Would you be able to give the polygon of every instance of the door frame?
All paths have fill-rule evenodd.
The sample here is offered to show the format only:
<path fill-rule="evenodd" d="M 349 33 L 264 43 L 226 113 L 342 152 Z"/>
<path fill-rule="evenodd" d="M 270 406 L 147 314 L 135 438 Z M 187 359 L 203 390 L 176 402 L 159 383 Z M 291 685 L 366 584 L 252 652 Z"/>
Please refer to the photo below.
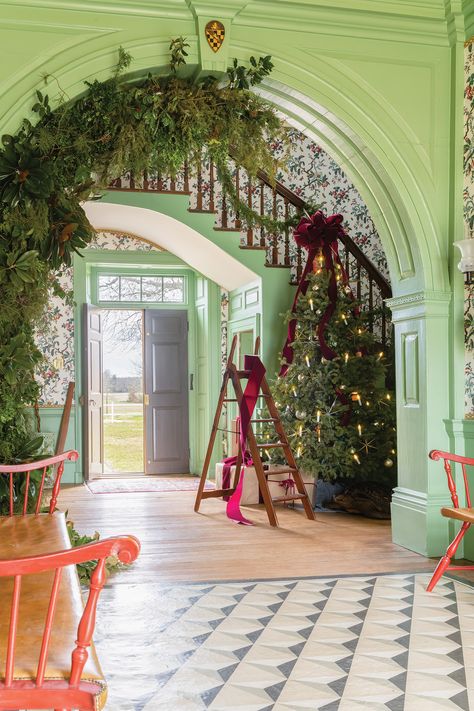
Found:
<path fill-rule="evenodd" d="M 188 352 L 189 374 L 193 373 L 196 383 L 196 373 L 192 368 L 196 361 L 196 318 L 194 304 L 196 273 L 181 260 L 168 253 L 128 250 L 118 251 L 95 249 L 86 251 L 80 256 L 75 256 L 73 263 L 74 323 L 74 338 L 76 385 L 76 399 L 78 415 L 75 422 L 76 448 L 81 452 L 75 475 L 78 481 L 85 480 L 85 467 L 81 459 L 85 455 L 83 418 L 80 414 L 84 384 L 83 370 L 83 356 L 84 336 L 81 315 L 84 302 L 101 308 L 132 309 L 140 310 L 161 308 L 187 310 L 189 326 L 188 339 Z M 147 272 L 162 272 L 186 276 L 188 285 L 186 303 L 182 304 L 161 304 L 151 303 L 147 305 L 130 302 L 117 302 L 112 306 L 97 303 L 97 296 L 92 288 L 93 275 L 99 267 L 130 275 L 143 275 Z M 193 445 L 196 441 L 196 388 L 189 392 L 189 423 L 190 471 L 194 472 L 196 468 L 196 449 Z M 215 360 L 220 355 L 220 340 L 214 344 L 209 343 L 208 369 L 211 374 L 209 392 L 210 411 L 213 411 L 220 383 L 215 383 Z M 214 334 L 220 334 L 220 324 L 218 324 Z"/>

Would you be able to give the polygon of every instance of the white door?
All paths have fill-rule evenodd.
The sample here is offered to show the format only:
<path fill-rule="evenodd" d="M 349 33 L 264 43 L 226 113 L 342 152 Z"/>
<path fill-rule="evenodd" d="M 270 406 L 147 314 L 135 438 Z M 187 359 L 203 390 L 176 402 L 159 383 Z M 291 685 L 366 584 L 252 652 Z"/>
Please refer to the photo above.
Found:
<path fill-rule="evenodd" d="M 95 478 L 103 473 L 104 458 L 103 453 L 103 317 L 100 309 L 84 304 L 84 356 L 85 396 L 83 405 L 84 411 L 85 445 L 85 476 L 87 480 Z"/>

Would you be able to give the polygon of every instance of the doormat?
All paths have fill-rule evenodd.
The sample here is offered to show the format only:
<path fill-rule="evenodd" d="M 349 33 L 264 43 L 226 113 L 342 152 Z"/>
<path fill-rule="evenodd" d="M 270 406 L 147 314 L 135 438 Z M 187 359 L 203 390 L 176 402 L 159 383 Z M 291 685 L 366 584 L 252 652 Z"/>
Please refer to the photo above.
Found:
<path fill-rule="evenodd" d="M 432 593 L 425 592 L 431 574 L 397 574 L 324 578 L 165 585 L 112 582 L 101 597 L 101 612 L 94 638 L 109 689 L 109 704 L 114 711 L 151 711 L 169 709 L 187 711 L 363 711 L 474 711 L 474 588 L 444 576 Z M 140 629 L 132 634 L 123 620 L 140 620 Z"/>
<path fill-rule="evenodd" d="M 142 477 L 144 478 L 131 478 L 127 479 L 111 478 L 94 480 L 86 483 L 86 485 L 93 494 L 130 493 L 155 492 L 163 493 L 181 491 L 196 491 L 199 485 L 200 477 L 152 478 Z M 206 482 L 205 489 L 207 490 L 215 488 L 212 483 Z"/>

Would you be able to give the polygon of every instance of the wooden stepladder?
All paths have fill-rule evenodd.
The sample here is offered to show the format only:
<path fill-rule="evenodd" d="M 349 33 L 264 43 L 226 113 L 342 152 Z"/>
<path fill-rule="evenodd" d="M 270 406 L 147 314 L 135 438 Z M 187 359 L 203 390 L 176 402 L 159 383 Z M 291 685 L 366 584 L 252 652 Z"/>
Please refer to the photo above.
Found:
<path fill-rule="evenodd" d="M 266 379 L 263 376 L 258 397 L 264 401 L 269 417 L 251 419 L 246 438 L 247 449 L 251 456 L 258 481 L 261 497 L 265 506 L 270 525 L 279 526 L 274 504 L 301 500 L 308 519 L 314 520 L 314 513 L 301 476 Z M 239 443 L 232 487 L 224 489 L 204 490 L 217 433 L 221 429 L 220 422 L 223 405 L 228 402 L 237 402 L 240 408 L 243 398 L 242 380 L 249 379 L 250 371 L 237 369 L 233 361 L 237 343 L 237 336 L 234 336 L 226 366 L 201 477 L 196 497 L 194 510 L 198 513 L 202 499 L 233 495 L 239 481 L 244 453 Z M 272 498 L 268 484 L 268 476 L 284 473 L 290 475 L 295 484 L 296 492 Z M 258 443 L 252 424 L 262 424 L 264 423 L 272 424 L 278 436 L 278 443 Z M 259 452 L 274 448 L 282 449 L 286 465 L 269 468 L 263 463 Z M 228 398 L 227 391 L 230 382 L 233 387 L 236 398 Z M 255 344 L 255 355 L 258 355 L 260 340 L 258 337 Z"/>

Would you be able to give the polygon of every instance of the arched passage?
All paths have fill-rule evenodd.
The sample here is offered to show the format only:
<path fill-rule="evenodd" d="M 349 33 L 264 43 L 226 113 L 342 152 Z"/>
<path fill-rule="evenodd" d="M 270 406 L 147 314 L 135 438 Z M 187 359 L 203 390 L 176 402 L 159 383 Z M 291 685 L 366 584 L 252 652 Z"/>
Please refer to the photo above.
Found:
<path fill-rule="evenodd" d="M 395 493 L 393 514 L 395 541 L 415 550 L 435 556 L 444 546 L 448 531 L 438 520 L 439 503 L 444 500 L 444 484 L 428 463 L 427 452 L 432 448 L 450 448 L 444 422 L 462 402 L 456 378 L 448 379 L 446 365 L 450 362 L 452 371 L 462 373 L 462 354 L 451 346 L 454 328 L 449 302 L 451 297 L 447 262 L 449 235 L 460 221 L 460 200 L 449 205 L 450 109 L 441 102 L 449 85 L 444 74 L 434 80 L 435 62 L 426 66 L 434 87 L 431 101 L 442 104 L 439 121 L 433 130 L 432 147 L 423 143 L 404 114 L 400 112 L 357 73 L 350 71 L 345 63 L 332 58 L 324 61 L 313 52 L 308 70 L 308 52 L 297 47 L 286 49 L 276 42 L 257 43 L 250 32 L 246 41 L 236 33 L 230 52 L 245 61 L 251 53 L 269 52 L 276 64 L 275 81 L 268 81 L 262 88 L 263 94 L 278 105 L 293 123 L 317 139 L 349 174 L 367 203 L 386 250 L 395 297 L 391 303 L 396 325 L 396 352 L 398 379 L 399 487 Z M 70 98 L 82 92 L 84 79 L 103 78 L 110 72 L 117 41 L 112 33 L 89 38 L 70 47 L 63 46 L 45 57 L 43 66 L 55 74 Z M 159 41 L 123 31 L 120 43 L 136 57 L 133 68 L 136 72 L 166 64 L 168 37 Z M 18 126 L 28 104 L 34 79 L 25 72 L 7 87 L 2 125 L 13 130 Z M 198 60 L 198 37 L 191 33 L 190 65 Z"/>
<path fill-rule="evenodd" d="M 198 232 L 187 225 L 167 215 L 157 211 L 139 207 L 91 201 L 85 204 L 85 211 L 90 222 L 96 230 L 129 231 L 153 243 L 183 260 L 191 267 L 229 291 L 240 287 L 258 278 L 257 274 Z"/>

